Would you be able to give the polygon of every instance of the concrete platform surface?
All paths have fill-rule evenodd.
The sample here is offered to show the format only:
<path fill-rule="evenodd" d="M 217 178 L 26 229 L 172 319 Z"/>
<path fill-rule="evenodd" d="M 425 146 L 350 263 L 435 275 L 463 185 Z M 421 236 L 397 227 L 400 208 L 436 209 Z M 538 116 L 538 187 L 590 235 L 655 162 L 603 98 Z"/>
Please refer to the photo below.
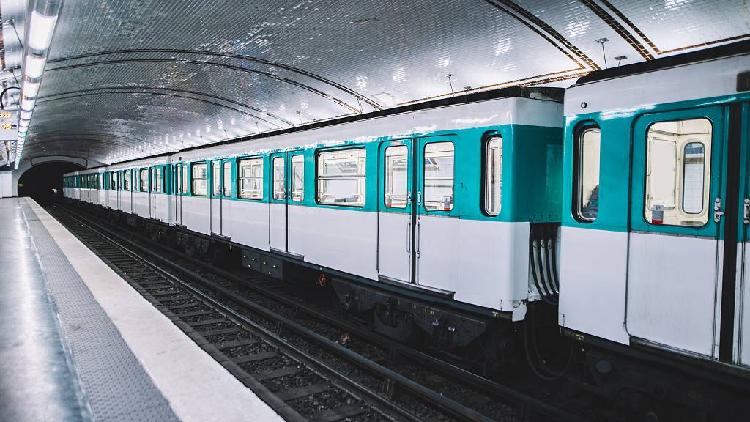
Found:
<path fill-rule="evenodd" d="M 0 198 L 0 264 L 4 270 L 0 275 L 0 420 L 27 421 L 128 420 L 239 421 L 281 421 L 280 417 L 253 393 L 238 381 L 167 319 L 35 202 L 26 198 Z"/>

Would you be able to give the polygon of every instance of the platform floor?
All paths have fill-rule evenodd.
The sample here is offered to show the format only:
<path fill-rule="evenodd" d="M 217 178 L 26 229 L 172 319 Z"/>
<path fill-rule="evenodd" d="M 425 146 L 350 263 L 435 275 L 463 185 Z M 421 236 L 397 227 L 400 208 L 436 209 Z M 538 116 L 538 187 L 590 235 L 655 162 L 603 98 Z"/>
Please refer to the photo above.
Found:
<path fill-rule="evenodd" d="M 0 368 L 0 420 L 17 421 L 157 420 L 212 421 L 271 421 L 282 420 L 271 409 L 194 343 L 31 199 L 23 198 L 0 198 Z"/>

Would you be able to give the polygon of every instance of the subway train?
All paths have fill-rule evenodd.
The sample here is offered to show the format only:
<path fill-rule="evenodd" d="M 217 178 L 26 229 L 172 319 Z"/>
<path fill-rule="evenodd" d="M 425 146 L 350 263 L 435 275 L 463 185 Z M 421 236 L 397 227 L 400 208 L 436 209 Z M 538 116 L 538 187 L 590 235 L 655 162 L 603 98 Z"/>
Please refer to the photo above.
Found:
<path fill-rule="evenodd" d="M 295 280 L 329 290 L 342 310 L 368 320 L 376 331 L 407 342 L 416 342 L 501 372 L 522 360 L 533 373 L 546 380 L 568 379 L 627 414 L 626 420 L 742 420 L 750 387 L 750 284 L 745 279 L 750 211 L 750 43 L 742 42 L 590 73 L 567 89 L 515 87 L 427 102 L 66 174 L 64 197 L 100 206 L 99 210 L 195 256 L 216 260 L 234 257 L 239 264 L 283 281 Z"/>

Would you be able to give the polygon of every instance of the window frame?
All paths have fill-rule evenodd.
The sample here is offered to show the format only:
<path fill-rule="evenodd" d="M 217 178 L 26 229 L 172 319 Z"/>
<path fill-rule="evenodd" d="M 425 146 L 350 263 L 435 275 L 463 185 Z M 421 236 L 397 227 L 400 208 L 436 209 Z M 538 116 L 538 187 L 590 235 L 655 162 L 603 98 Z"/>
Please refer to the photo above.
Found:
<path fill-rule="evenodd" d="M 208 197 L 209 190 L 208 181 L 209 183 L 208 166 L 208 162 L 204 161 L 200 161 L 196 162 L 191 162 L 189 166 L 189 177 L 190 181 L 189 185 L 190 191 L 190 196 L 199 197 Z M 195 194 L 195 180 L 205 180 L 206 184 L 206 192 L 203 194 Z M 201 165 L 206 166 L 205 173 L 206 177 L 202 178 L 196 179 L 195 175 L 195 167 Z"/>
<path fill-rule="evenodd" d="M 504 178 L 503 167 L 503 156 L 504 138 L 502 134 L 498 132 L 492 132 L 484 134 L 482 142 L 481 184 L 480 193 L 480 208 L 482 213 L 488 217 L 498 217 L 502 213 L 503 207 L 503 194 L 502 183 Z M 487 190 L 488 186 L 489 154 L 489 145 L 494 139 L 499 139 L 500 147 L 500 182 L 498 202 L 498 209 L 496 213 L 490 212 L 487 206 L 488 194 Z"/>
<path fill-rule="evenodd" d="M 316 204 L 330 206 L 352 208 L 365 208 L 367 201 L 367 151 L 365 145 L 358 145 L 356 146 L 351 146 L 332 148 L 322 148 L 315 151 L 315 200 Z M 321 201 L 320 183 L 321 177 L 319 173 L 320 169 L 320 159 L 322 154 L 350 151 L 354 151 L 358 150 L 363 152 L 364 166 L 362 175 L 357 175 L 350 177 L 339 177 L 323 176 L 322 180 L 353 179 L 359 183 L 359 179 L 362 178 L 363 187 L 361 195 L 362 199 L 361 203 L 345 203 L 325 202 Z"/>
<path fill-rule="evenodd" d="M 161 166 L 155 166 L 151 168 L 151 179 L 150 188 L 151 192 L 160 193 L 164 193 L 163 186 L 164 188 L 164 168 Z"/>
<path fill-rule="evenodd" d="M 405 143 L 389 143 L 382 152 L 383 162 L 383 187 L 381 199 L 384 208 L 392 210 L 405 210 L 409 208 L 411 191 L 409 184 L 410 178 L 410 166 L 414 165 L 411 161 L 410 146 Z M 403 206 L 393 206 L 391 202 L 387 201 L 389 173 L 388 162 L 388 151 L 392 148 L 402 148 L 406 150 L 405 159 L 406 157 L 405 184 L 406 199 Z"/>
<path fill-rule="evenodd" d="M 212 198 L 218 198 L 222 196 L 222 184 L 223 180 L 221 178 L 221 165 L 222 161 L 220 159 L 211 160 L 211 172 L 210 177 L 211 181 L 210 192 Z"/>
<path fill-rule="evenodd" d="M 598 122 L 594 120 L 586 120 L 577 124 L 573 132 L 573 165 L 571 214 L 576 222 L 584 224 L 590 224 L 595 222 L 598 218 L 601 205 L 601 183 L 602 129 Z M 582 215 L 581 184 L 580 180 L 581 176 L 581 157 L 583 141 L 583 135 L 590 130 L 599 130 L 599 158 L 598 156 L 599 168 L 597 178 L 599 189 L 599 208 L 597 208 L 596 216 L 592 218 L 586 217 Z"/>
<path fill-rule="evenodd" d="M 221 167 L 222 175 L 221 173 L 222 181 L 222 187 L 221 191 L 222 197 L 231 198 L 233 189 L 232 184 L 233 186 L 232 179 L 233 181 L 232 172 L 232 160 L 225 159 L 221 161 Z"/>
<path fill-rule="evenodd" d="M 265 160 L 263 156 L 248 156 L 236 159 L 237 170 L 236 187 L 238 199 L 254 201 L 263 201 L 265 196 Z M 243 179 L 260 179 L 260 197 L 257 198 L 244 196 L 241 188 Z M 261 166 L 261 176 L 259 177 L 254 176 L 246 177 L 242 177 L 242 162 L 246 161 L 249 162 L 255 161 L 259 161 Z"/>
<path fill-rule="evenodd" d="M 139 192 L 150 192 L 150 170 L 148 167 L 138 168 L 138 179 L 139 183 L 138 184 Z M 143 178 L 144 172 L 146 175 L 146 185 L 144 189 L 144 185 L 143 187 L 144 182 Z"/>
<path fill-rule="evenodd" d="M 647 124 L 639 136 L 643 136 L 644 146 L 643 167 L 644 165 L 641 218 L 647 227 L 682 229 L 705 229 L 713 223 L 712 214 L 712 173 L 714 169 L 714 157 L 713 144 L 718 124 L 709 115 L 698 114 L 691 116 L 681 116 L 663 119 L 654 119 Z M 647 212 L 649 186 L 649 133 L 653 126 L 662 123 L 668 123 L 683 122 L 692 120 L 704 120 L 708 125 L 709 131 L 707 142 L 697 139 L 689 139 L 683 144 L 676 143 L 675 147 L 677 154 L 675 158 L 675 188 L 674 208 L 663 210 L 675 212 L 688 218 L 681 222 L 697 222 L 701 224 L 678 224 L 662 222 L 658 223 L 653 221 L 653 211 L 650 212 L 652 217 L 650 221 Z M 697 213 L 689 213 L 684 210 L 684 175 L 685 165 L 684 156 L 685 148 L 692 143 L 699 143 L 703 145 L 703 184 L 702 201 L 703 209 Z M 705 217 L 705 221 L 697 220 Z M 666 215 L 662 218 L 666 219 Z"/>
<path fill-rule="evenodd" d="M 294 154 L 290 153 L 288 154 L 289 160 L 289 170 L 288 174 L 289 180 L 289 188 L 288 197 L 289 201 L 294 202 L 302 203 L 305 199 L 305 194 L 306 188 L 305 184 L 306 180 L 305 167 L 305 155 L 302 151 Z M 294 170 L 295 160 L 298 156 L 301 160 L 300 163 L 302 167 L 302 180 L 301 182 L 302 194 L 299 199 L 295 199 L 294 195 L 295 191 L 295 185 Z"/>
<path fill-rule="evenodd" d="M 422 172 L 421 183 L 421 204 L 422 210 L 426 213 L 452 213 L 456 208 L 456 198 L 455 194 L 456 190 L 456 142 L 450 138 L 446 140 L 437 140 L 424 143 L 421 149 Z M 450 144 L 453 149 L 452 157 L 453 163 L 453 169 L 451 177 L 452 184 L 451 191 L 451 207 L 449 210 L 441 209 L 431 209 L 426 206 L 427 200 L 427 165 L 426 154 L 428 146 L 438 144 Z"/>

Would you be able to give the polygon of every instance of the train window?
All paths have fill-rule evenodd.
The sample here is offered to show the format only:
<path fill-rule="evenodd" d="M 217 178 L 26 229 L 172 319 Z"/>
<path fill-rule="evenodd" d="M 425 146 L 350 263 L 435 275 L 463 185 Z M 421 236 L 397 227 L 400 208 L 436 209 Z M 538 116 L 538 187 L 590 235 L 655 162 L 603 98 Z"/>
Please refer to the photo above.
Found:
<path fill-rule="evenodd" d="M 212 194 L 215 198 L 221 195 L 221 189 L 220 166 L 220 162 L 215 160 L 212 164 Z"/>
<path fill-rule="evenodd" d="M 366 153 L 363 148 L 329 151 L 322 151 L 318 153 L 317 167 L 317 177 L 318 181 L 317 196 L 318 203 L 335 205 L 360 207 L 364 205 L 365 195 L 365 161 Z"/>
<path fill-rule="evenodd" d="M 231 187 L 232 183 L 231 182 L 232 178 L 231 171 L 231 162 L 228 161 L 223 163 L 223 195 L 227 197 L 231 196 Z"/>
<path fill-rule="evenodd" d="M 162 193 L 162 168 L 160 167 L 155 167 L 153 170 L 153 191 L 157 193 Z"/>
<path fill-rule="evenodd" d="M 139 190 L 142 192 L 148 192 L 149 190 L 149 170 L 146 168 L 142 168 L 144 169 L 140 169 L 139 176 Z"/>
<path fill-rule="evenodd" d="M 263 199 L 263 158 L 254 158 L 252 159 L 247 159 L 239 160 L 238 164 L 239 182 L 239 191 L 238 195 L 240 198 L 253 199 Z"/>
<path fill-rule="evenodd" d="M 436 142 L 426 144 L 424 151 L 424 207 L 428 210 L 432 210 L 449 211 L 453 209 L 454 203 L 454 146 L 452 142 Z"/>
<path fill-rule="evenodd" d="M 707 224 L 709 211 L 707 205 L 709 198 L 710 154 L 712 127 L 709 120 L 702 118 L 676 121 L 658 122 L 649 126 L 646 136 L 647 140 L 646 187 L 644 206 L 644 216 L 647 222 L 658 225 L 701 226 Z"/>
<path fill-rule="evenodd" d="M 131 190 L 131 170 L 125 170 L 123 173 L 123 188 L 126 192 Z"/>
<path fill-rule="evenodd" d="M 593 126 L 587 126 L 578 132 L 574 154 L 575 179 L 574 184 L 575 193 L 574 208 L 574 217 L 581 222 L 593 222 L 598 217 L 599 203 L 600 154 L 601 138 L 601 129 Z"/>
<path fill-rule="evenodd" d="M 294 155 L 291 160 L 291 200 L 295 202 L 301 202 L 304 198 L 304 155 Z"/>
<path fill-rule="evenodd" d="M 204 161 L 203 163 L 194 163 L 191 165 L 192 179 L 192 196 L 207 196 L 207 174 L 208 170 L 207 165 Z"/>
<path fill-rule="evenodd" d="M 284 157 L 275 157 L 272 164 L 273 168 L 272 176 L 273 192 L 273 200 L 281 200 L 285 199 L 284 162 Z"/>
<path fill-rule="evenodd" d="M 187 165 L 182 164 L 181 187 L 181 191 L 179 192 L 186 194 L 188 193 L 188 169 Z"/>
<path fill-rule="evenodd" d="M 502 169 L 502 138 L 499 136 L 494 136 L 486 140 L 484 158 L 484 210 L 486 214 L 493 216 L 499 215 L 501 207 Z"/>
<path fill-rule="evenodd" d="M 386 207 L 391 208 L 406 208 L 407 204 L 408 191 L 408 148 L 402 145 L 400 146 L 391 146 L 386 148 L 385 153 L 385 181 L 384 202 Z"/>

